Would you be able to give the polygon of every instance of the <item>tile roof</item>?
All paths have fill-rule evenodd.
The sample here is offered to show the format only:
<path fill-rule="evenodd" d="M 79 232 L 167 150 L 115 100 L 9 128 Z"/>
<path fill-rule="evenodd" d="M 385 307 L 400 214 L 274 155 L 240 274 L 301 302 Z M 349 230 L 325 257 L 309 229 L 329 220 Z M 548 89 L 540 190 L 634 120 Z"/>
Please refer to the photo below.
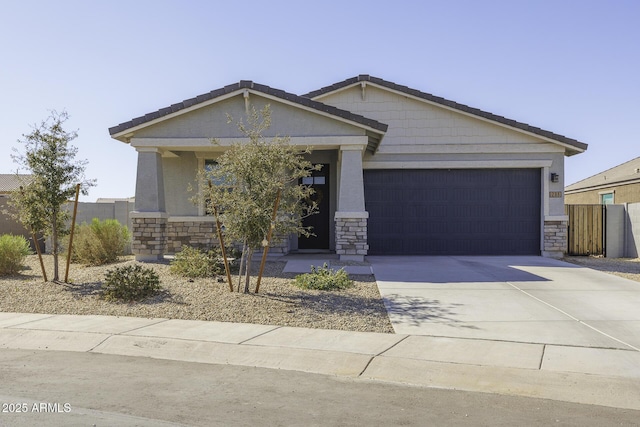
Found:
<path fill-rule="evenodd" d="M 246 80 L 238 82 L 183 101 L 136 118 L 113 127 L 109 128 L 110 135 L 114 136 L 137 126 L 166 116 L 201 103 L 229 94 L 242 89 L 248 89 L 269 95 L 287 101 L 322 112 L 363 125 L 383 133 L 387 131 L 387 125 L 372 119 L 316 101 L 297 95 Z"/>
<path fill-rule="evenodd" d="M 529 132 L 576 148 L 578 150 L 572 154 L 576 154 L 587 149 L 588 145 L 573 139 L 548 131 L 478 109 L 427 93 L 368 75 L 360 75 L 302 95 L 312 99 L 331 92 L 362 82 L 369 82 L 390 89 L 410 95 L 457 110 L 503 124 L 511 127 Z"/>
<path fill-rule="evenodd" d="M 32 180 L 32 175 L 28 174 L 0 174 L 0 193 L 9 193 L 16 190 L 20 188 L 21 185 L 26 185 Z"/>
<path fill-rule="evenodd" d="M 624 163 L 570 185 L 565 188 L 566 193 L 584 191 L 599 187 L 607 187 L 636 181 L 640 183 L 640 156 Z"/>

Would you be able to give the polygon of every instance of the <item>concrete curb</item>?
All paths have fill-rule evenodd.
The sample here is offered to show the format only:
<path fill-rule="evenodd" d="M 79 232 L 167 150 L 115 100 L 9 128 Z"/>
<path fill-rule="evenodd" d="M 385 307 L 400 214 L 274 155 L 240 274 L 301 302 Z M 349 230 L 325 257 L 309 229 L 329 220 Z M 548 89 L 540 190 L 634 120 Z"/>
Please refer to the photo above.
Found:
<path fill-rule="evenodd" d="M 19 349 L 85 352 L 155 358 L 200 363 L 236 365 L 298 371 L 351 378 L 399 383 L 411 385 L 525 396 L 640 410 L 640 352 L 616 349 L 590 348 L 471 339 L 387 334 L 182 320 L 129 318 L 121 317 L 0 313 L 0 349 Z"/>

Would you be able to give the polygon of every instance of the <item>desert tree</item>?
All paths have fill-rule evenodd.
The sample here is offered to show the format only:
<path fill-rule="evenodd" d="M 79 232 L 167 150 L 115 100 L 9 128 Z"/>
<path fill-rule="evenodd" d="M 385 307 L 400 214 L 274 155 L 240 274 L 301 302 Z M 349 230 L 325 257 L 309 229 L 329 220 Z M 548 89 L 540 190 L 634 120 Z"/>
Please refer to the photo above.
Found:
<path fill-rule="evenodd" d="M 251 280 L 251 264 L 254 251 L 269 245 L 268 236 L 273 234 L 275 243 L 294 233 L 307 236 L 311 235 L 312 229 L 303 226 L 302 219 L 317 212 L 317 204 L 309 201 L 313 191 L 312 187 L 301 184 L 301 179 L 310 175 L 316 167 L 303 156 L 310 153 L 310 147 L 301 148 L 291 145 L 288 137 L 264 138 L 263 133 L 271 126 L 271 107 L 267 105 L 259 111 L 251 108 L 245 122 L 241 120 L 234 123 L 245 138 L 243 142 L 235 143 L 216 159 L 215 165 L 199 173 L 199 190 L 197 201 L 205 204 L 208 212 L 212 212 L 214 207 L 219 213 L 227 241 L 238 242 L 242 247 L 238 285 L 238 292 L 244 276 L 244 293 L 249 292 Z M 228 116 L 229 123 L 234 122 L 233 118 Z M 278 208 L 274 217 L 274 207 Z"/>
<path fill-rule="evenodd" d="M 68 113 L 52 111 L 49 117 L 40 123 L 33 126 L 33 130 L 17 141 L 23 146 L 23 151 L 14 148 L 13 160 L 19 165 L 19 169 L 24 168 L 32 175 L 32 179 L 11 195 L 10 202 L 14 209 L 15 215 L 27 228 L 51 238 L 51 250 L 54 261 L 54 281 L 59 280 L 58 256 L 60 238 L 67 233 L 68 211 L 63 208 L 64 204 L 75 195 L 77 183 L 81 185 L 82 193 L 86 195 L 89 187 L 95 185 L 95 180 L 87 180 L 84 175 L 87 161 L 75 159 L 78 149 L 70 144 L 77 136 L 77 131 L 65 131 L 64 124 L 69 118 Z"/>

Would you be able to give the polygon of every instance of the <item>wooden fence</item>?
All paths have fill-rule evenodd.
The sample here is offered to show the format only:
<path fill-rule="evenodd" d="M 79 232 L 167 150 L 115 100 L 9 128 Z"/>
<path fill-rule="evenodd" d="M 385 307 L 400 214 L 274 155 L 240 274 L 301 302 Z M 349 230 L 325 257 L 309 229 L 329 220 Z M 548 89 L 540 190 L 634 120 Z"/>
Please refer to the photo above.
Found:
<path fill-rule="evenodd" d="M 605 255 L 605 229 L 606 209 L 605 205 L 565 205 L 565 213 L 569 216 L 568 229 L 568 255 Z"/>

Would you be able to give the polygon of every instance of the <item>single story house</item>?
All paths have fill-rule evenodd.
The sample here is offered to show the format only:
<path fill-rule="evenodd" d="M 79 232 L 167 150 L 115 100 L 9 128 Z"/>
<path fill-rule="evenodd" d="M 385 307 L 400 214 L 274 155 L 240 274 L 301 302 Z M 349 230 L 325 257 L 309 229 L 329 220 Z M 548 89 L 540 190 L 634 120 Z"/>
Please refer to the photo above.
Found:
<path fill-rule="evenodd" d="M 568 186 L 565 189 L 565 203 L 570 204 L 614 204 L 635 203 L 640 202 L 640 156 L 624 163 Z"/>
<path fill-rule="evenodd" d="M 239 119 L 253 106 L 258 110 L 270 103 L 273 123 L 265 137 L 288 135 L 292 144 L 313 147 L 309 160 L 324 166 L 309 182 L 321 196 L 320 213 L 311 218 L 316 238 L 292 236 L 278 249 L 283 252 L 310 251 L 334 251 L 346 260 L 362 260 L 365 255 L 451 255 L 455 254 L 484 255 L 525 254 L 561 257 L 566 248 L 567 218 L 564 213 L 564 157 L 585 152 L 587 145 L 579 141 L 369 75 L 360 75 L 300 96 L 250 81 L 240 81 L 109 128 L 112 138 L 131 145 L 138 153 L 137 180 L 133 218 L 133 251 L 139 260 L 154 259 L 178 250 L 183 245 L 206 245 L 214 242 L 214 223 L 201 206 L 193 205 L 186 190 L 189 183 L 196 183 L 196 173 L 241 136 L 234 125 L 227 123 L 227 113 Z M 211 145 L 210 138 L 217 138 L 219 145 Z"/>

